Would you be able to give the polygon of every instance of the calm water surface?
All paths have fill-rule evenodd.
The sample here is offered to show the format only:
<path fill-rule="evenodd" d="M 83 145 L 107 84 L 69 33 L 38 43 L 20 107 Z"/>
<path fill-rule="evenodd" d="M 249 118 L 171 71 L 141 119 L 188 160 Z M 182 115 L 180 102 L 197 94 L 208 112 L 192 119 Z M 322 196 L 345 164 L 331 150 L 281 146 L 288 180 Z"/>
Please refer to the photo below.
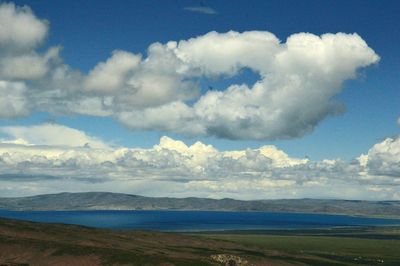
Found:
<path fill-rule="evenodd" d="M 400 225 L 400 220 L 390 219 L 372 218 L 356 217 L 341 215 L 305 214 L 261 212 L 232 212 L 210 211 L 12 211 L 0 210 L 0 217 L 12 218 L 17 219 L 40 222 L 59 223 L 74 224 L 102 228 L 125 229 L 136 229 L 170 231 L 196 231 L 219 230 L 296 229 L 325 228 L 343 226 L 375 226 L 396 225 Z"/>

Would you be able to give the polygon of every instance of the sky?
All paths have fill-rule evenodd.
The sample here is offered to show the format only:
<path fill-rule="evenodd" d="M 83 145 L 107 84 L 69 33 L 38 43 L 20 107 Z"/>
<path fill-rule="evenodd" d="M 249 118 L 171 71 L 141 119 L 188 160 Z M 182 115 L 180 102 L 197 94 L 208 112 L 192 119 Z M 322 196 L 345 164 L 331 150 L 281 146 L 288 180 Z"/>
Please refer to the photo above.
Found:
<path fill-rule="evenodd" d="M 17 1 L 0 3 L 0 196 L 22 196 L 46 193 L 92 191 L 108 191 L 153 196 L 261 199 L 276 198 L 335 198 L 381 200 L 400 199 L 400 89 L 400 51 L 400 26 L 397 18 L 400 8 L 398 1 L 245 1 L 100 1 Z"/>

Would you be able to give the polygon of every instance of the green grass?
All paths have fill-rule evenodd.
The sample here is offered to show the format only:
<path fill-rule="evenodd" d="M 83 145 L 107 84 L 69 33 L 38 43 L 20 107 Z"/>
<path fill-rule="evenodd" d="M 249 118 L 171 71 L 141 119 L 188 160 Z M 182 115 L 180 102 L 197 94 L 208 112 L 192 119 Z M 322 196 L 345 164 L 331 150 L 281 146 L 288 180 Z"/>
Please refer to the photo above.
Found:
<path fill-rule="evenodd" d="M 284 253 L 289 255 L 283 260 L 294 260 L 300 262 L 305 259 L 300 257 L 304 255 L 317 257 L 331 261 L 332 265 L 338 265 L 333 262 L 346 263 L 343 265 L 353 265 L 357 264 L 362 265 L 400 265 L 400 240 L 382 240 L 358 238 L 315 236 L 287 236 L 243 234 L 208 234 L 203 237 L 232 242 L 239 243 L 249 246 L 257 247 L 266 250 L 272 250 Z M 318 265 L 317 261 L 311 262 L 302 261 L 311 265 Z"/>

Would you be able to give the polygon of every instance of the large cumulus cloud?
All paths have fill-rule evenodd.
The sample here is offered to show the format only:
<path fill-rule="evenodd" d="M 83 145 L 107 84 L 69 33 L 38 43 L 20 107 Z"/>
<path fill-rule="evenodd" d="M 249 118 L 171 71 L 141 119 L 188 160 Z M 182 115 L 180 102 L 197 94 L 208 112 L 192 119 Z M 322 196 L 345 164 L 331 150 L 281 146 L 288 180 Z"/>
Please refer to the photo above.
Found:
<path fill-rule="evenodd" d="M 311 131 L 322 120 L 328 116 L 342 112 L 343 106 L 331 99 L 340 92 L 344 81 L 356 77 L 357 69 L 377 62 L 379 58 L 357 34 L 325 34 L 321 36 L 303 33 L 291 35 L 285 43 L 281 43 L 271 32 L 248 32 L 240 33 L 231 31 L 227 33 L 218 33 L 214 32 L 186 41 L 170 42 L 163 46 L 168 53 L 173 53 L 179 60 L 177 67 L 183 77 L 223 77 L 237 75 L 243 68 L 248 68 L 260 75 L 260 80 L 251 86 L 246 84 L 236 84 L 222 90 L 210 91 L 199 97 L 191 106 L 180 101 L 166 104 L 133 111 L 125 109 L 116 116 L 123 123 L 133 128 L 170 130 L 191 135 L 211 135 L 223 138 L 238 139 L 278 139 L 299 137 Z M 165 109 L 172 109 L 170 116 L 175 125 L 171 127 L 169 120 L 159 121 L 157 114 L 163 113 Z M 138 115 L 146 117 L 145 122 L 137 120 Z M 188 129 L 185 125 L 191 125 Z"/>
<path fill-rule="evenodd" d="M 47 21 L 37 18 L 28 7 L 17 7 L 12 4 L 0 4 L 0 104 L 0 118 L 13 118 L 26 115 L 34 111 L 68 114 L 72 113 L 99 116 L 110 116 L 133 130 L 159 130 L 175 132 L 191 136 L 213 136 L 232 139 L 283 139 L 300 137 L 312 131 L 317 124 L 327 117 L 343 112 L 344 107 L 333 98 L 341 92 L 345 80 L 357 78 L 357 70 L 378 62 L 379 57 L 359 35 L 342 33 L 317 35 L 309 33 L 295 33 L 282 42 L 271 32 L 259 31 L 217 33 L 213 32 L 192 39 L 150 44 L 146 55 L 118 50 L 112 52 L 111 57 L 100 62 L 87 74 L 74 69 L 63 63 L 59 47 L 42 48 L 49 30 Z M 259 76 L 259 80 L 253 84 L 234 84 L 228 87 L 201 93 L 200 81 L 206 79 L 225 79 L 239 75 L 243 69 L 249 69 Z"/>

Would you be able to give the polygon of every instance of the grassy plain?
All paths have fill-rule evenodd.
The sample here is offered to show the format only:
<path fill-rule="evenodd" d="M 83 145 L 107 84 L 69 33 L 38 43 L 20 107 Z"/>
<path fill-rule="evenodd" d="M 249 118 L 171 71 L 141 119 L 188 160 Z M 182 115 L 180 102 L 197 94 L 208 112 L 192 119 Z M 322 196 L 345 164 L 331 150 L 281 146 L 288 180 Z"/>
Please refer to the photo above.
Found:
<path fill-rule="evenodd" d="M 346 228 L 300 231 L 263 231 L 248 233 L 244 232 L 222 233 L 214 234 L 216 233 L 201 234 L 205 237 L 216 240 L 221 240 L 236 243 L 240 243 L 248 247 L 260 248 L 264 250 L 276 251 L 278 255 L 264 255 L 272 259 L 281 260 L 287 262 L 300 263 L 302 262 L 307 265 L 400 265 L 400 232 L 398 228 L 394 227 L 383 227 L 381 228 Z"/>
<path fill-rule="evenodd" d="M 5 219 L 0 219 L 0 265 L 185 265 L 329 265 L 400 265 L 400 229 L 396 227 L 362 228 L 345 228 L 314 230 L 252 231 L 212 232 L 192 233 L 174 233 L 131 231 L 121 231 L 97 229 L 71 225 L 34 223 Z"/>

